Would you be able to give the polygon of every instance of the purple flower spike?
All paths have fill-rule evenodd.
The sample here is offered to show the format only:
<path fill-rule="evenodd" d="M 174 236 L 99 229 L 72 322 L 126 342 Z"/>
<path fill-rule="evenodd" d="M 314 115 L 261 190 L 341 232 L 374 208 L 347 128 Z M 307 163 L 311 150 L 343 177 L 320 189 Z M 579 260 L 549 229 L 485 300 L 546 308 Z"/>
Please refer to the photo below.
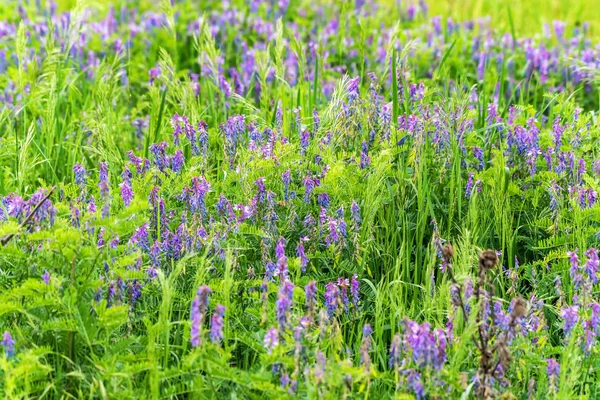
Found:
<path fill-rule="evenodd" d="M 3 339 L 0 343 L 4 348 L 6 355 L 7 358 L 12 358 L 14 355 L 14 348 L 15 342 L 11 334 L 7 331 L 5 331 L 3 335 Z"/>
<path fill-rule="evenodd" d="M 223 338 L 223 329 L 224 321 L 223 323 L 225 308 L 223 305 L 218 304 L 215 309 L 215 311 L 211 319 L 211 326 L 210 335 L 212 343 L 220 343 Z"/>
<path fill-rule="evenodd" d="M 43 280 L 46 285 L 49 285 L 51 277 L 49 272 L 46 269 L 44 273 L 42 276 Z"/>
<path fill-rule="evenodd" d="M 268 354 L 271 354 L 273 349 L 279 344 L 278 332 L 276 328 L 275 327 L 271 327 L 266 333 L 264 337 L 264 344 Z"/>

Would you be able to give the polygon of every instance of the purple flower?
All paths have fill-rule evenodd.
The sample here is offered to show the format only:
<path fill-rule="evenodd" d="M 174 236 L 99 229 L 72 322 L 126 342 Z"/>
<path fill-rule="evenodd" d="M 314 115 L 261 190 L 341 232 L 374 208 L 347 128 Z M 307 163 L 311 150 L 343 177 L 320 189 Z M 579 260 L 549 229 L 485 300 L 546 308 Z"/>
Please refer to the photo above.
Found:
<path fill-rule="evenodd" d="M 200 337 L 202 328 L 208 307 L 209 297 L 212 292 L 208 286 L 202 285 L 198 290 L 192 303 L 191 316 L 192 321 L 190 339 L 192 347 L 198 347 L 201 343 L 201 339 Z"/>
<path fill-rule="evenodd" d="M 281 289 L 280 289 L 276 303 L 276 314 L 279 325 L 280 331 L 285 331 L 288 324 L 288 313 L 291 306 L 291 301 L 286 295 L 282 293 Z"/>
<path fill-rule="evenodd" d="M 180 172 L 183 167 L 184 161 L 184 156 L 182 151 L 181 150 L 177 150 L 172 158 L 171 163 L 171 169 L 176 173 Z"/>
<path fill-rule="evenodd" d="M 417 400 L 424 399 L 425 397 L 425 389 L 423 384 L 421 380 L 421 375 L 416 370 L 410 369 L 408 371 L 407 382 L 411 390 L 415 393 Z"/>
<path fill-rule="evenodd" d="M 556 391 L 558 382 L 560 375 L 560 364 L 553 358 L 546 359 L 547 365 L 547 373 L 550 384 L 551 390 Z"/>
<path fill-rule="evenodd" d="M 192 177 L 192 187 L 189 189 L 187 189 L 188 193 L 188 205 L 192 213 L 200 212 L 204 216 L 206 216 L 208 212 L 205 205 L 205 198 L 206 194 L 210 191 L 210 184 L 202 177 Z"/>
<path fill-rule="evenodd" d="M 357 201 L 353 200 L 350 209 L 353 220 L 356 227 L 359 227 L 362 221 L 361 219 L 360 212 L 360 208 L 356 202 Z"/>
<path fill-rule="evenodd" d="M 46 285 L 49 285 L 51 277 L 49 272 L 46 269 L 44 273 L 42 276 L 43 280 Z"/>
<path fill-rule="evenodd" d="M 149 69 L 148 73 L 149 75 L 149 84 L 152 85 L 153 85 L 154 81 L 161 75 L 160 69 L 158 67 L 154 67 L 154 68 Z"/>
<path fill-rule="evenodd" d="M 225 307 L 222 305 L 218 304 L 215 309 L 215 311 L 211 319 L 211 323 L 210 338 L 213 343 L 219 343 L 223 338 L 223 323 Z"/>
<path fill-rule="evenodd" d="M 317 291 L 316 284 L 317 283 L 313 280 L 308 283 L 305 287 L 305 294 L 307 307 L 311 313 L 314 311 L 315 304 Z"/>
<path fill-rule="evenodd" d="M 327 210 L 330 204 L 330 198 L 328 194 L 326 193 L 319 193 L 321 194 L 317 194 L 317 203 L 322 207 Z"/>
<path fill-rule="evenodd" d="M 310 202 L 310 198 L 313 192 L 315 186 L 315 182 L 308 174 L 303 180 L 303 184 L 305 188 L 304 202 L 308 203 Z"/>
<path fill-rule="evenodd" d="M 162 142 L 158 143 L 155 143 L 151 145 L 149 149 L 153 154 L 153 159 L 154 163 L 161 172 L 168 167 L 169 161 L 168 157 L 166 155 L 166 148 L 169 144 L 166 142 Z"/>
<path fill-rule="evenodd" d="M 569 307 L 564 307 L 561 311 L 560 315 L 564 320 L 564 327 L 565 335 L 568 335 L 579 320 L 579 305 L 574 305 Z"/>
<path fill-rule="evenodd" d="M 339 289 L 340 297 L 342 303 L 345 311 L 347 312 L 348 310 L 349 299 L 348 298 L 348 291 L 349 283 L 348 279 L 342 278 L 338 278 L 337 284 Z"/>
<path fill-rule="evenodd" d="M 86 169 L 80 164 L 76 164 L 73 166 L 73 170 L 75 175 L 75 183 L 81 186 L 85 186 L 86 182 L 87 174 Z"/>
<path fill-rule="evenodd" d="M 594 284 L 598 283 L 598 271 L 600 263 L 599 256 L 598 258 L 597 250 L 591 247 L 585 254 L 587 257 L 586 263 L 584 269 L 586 273 L 587 273 Z"/>
<path fill-rule="evenodd" d="M 324 295 L 325 300 L 325 304 L 328 316 L 330 318 L 334 316 L 339 306 L 340 301 L 339 296 L 340 298 L 340 292 L 338 287 L 335 282 L 331 282 L 326 285 L 326 291 Z"/>
<path fill-rule="evenodd" d="M 362 343 L 360 349 L 361 356 L 360 354 L 361 363 L 367 371 L 370 370 L 371 362 L 369 353 L 372 346 L 372 338 L 371 340 L 372 328 L 368 323 L 363 326 L 363 336 Z"/>
<path fill-rule="evenodd" d="M 273 349 L 279 344 L 278 333 L 277 329 L 275 327 L 271 327 L 266 333 L 264 337 L 264 344 L 268 354 L 271 354 Z"/>
<path fill-rule="evenodd" d="M 302 273 L 306 272 L 306 267 L 309 261 L 305 253 L 305 249 L 302 242 L 303 242 L 304 238 L 301 238 L 296 248 L 296 253 L 299 258 L 300 258 L 301 268 Z"/>
<path fill-rule="evenodd" d="M 99 182 L 98 184 L 100 191 L 102 197 L 108 197 L 110 191 L 109 187 L 108 174 L 108 167 L 106 163 L 101 161 L 99 171 Z"/>
<path fill-rule="evenodd" d="M 144 251 L 149 251 L 149 244 L 148 233 L 147 229 L 149 224 L 145 223 L 139 227 L 130 238 L 129 243 L 132 247 L 136 247 Z"/>
<path fill-rule="evenodd" d="M 475 167 L 477 171 L 481 171 L 484 167 L 484 159 L 483 161 L 484 154 L 482 149 L 478 147 L 474 147 L 473 150 L 473 154 L 476 160 L 478 161 Z"/>
<path fill-rule="evenodd" d="M 276 254 L 277 264 L 276 275 L 278 275 L 282 281 L 286 280 L 288 275 L 287 258 L 285 255 L 285 247 L 286 241 L 282 236 L 278 241 L 276 247 Z"/>
<path fill-rule="evenodd" d="M 185 117 L 180 116 L 176 113 L 171 119 L 171 124 L 173 128 L 174 143 L 177 147 L 180 143 L 180 137 L 183 132 L 182 125 L 183 122 L 184 124 L 184 119 Z"/>
<path fill-rule="evenodd" d="M 6 355 L 7 358 L 12 358 L 14 355 L 14 348 L 15 342 L 13 338 L 10 333 L 11 332 L 5 331 L 3 335 L 3 339 L 0 343 L 4 348 Z"/>
<path fill-rule="evenodd" d="M 284 197 L 285 201 L 289 201 L 289 187 L 291 180 L 290 171 L 289 169 L 283 173 L 282 176 L 282 181 L 284 185 Z"/>
<path fill-rule="evenodd" d="M 473 180 L 474 174 L 473 172 L 469 172 L 469 175 L 468 180 L 466 185 L 465 196 L 468 199 L 472 198 L 471 197 L 473 186 Z"/>
<path fill-rule="evenodd" d="M 198 124 L 198 130 L 197 128 L 198 136 L 198 143 L 200 147 L 200 151 L 205 158 L 208 154 L 209 139 L 207 129 L 207 125 L 205 121 L 200 121 Z"/>
<path fill-rule="evenodd" d="M 352 296 L 352 300 L 355 307 L 358 309 L 359 293 L 359 289 L 360 283 L 357 279 L 357 274 L 354 274 L 351 280 L 350 291 Z"/>
<path fill-rule="evenodd" d="M 121 196 L 125 207 L 129 207 L 132 201 L 134 194 L 134 193 L 129 183 L 124 182 L 120 184 L 121 188 Z"/>
<path fill-rule="evenodd" d="M 400 363 L 401 358 L 402 344 L 401 338 L 399 334 L 396 334 L 393 339 L 390 348 L 390 357 L 389 364 L 390 368 L 398 368 Z"/>

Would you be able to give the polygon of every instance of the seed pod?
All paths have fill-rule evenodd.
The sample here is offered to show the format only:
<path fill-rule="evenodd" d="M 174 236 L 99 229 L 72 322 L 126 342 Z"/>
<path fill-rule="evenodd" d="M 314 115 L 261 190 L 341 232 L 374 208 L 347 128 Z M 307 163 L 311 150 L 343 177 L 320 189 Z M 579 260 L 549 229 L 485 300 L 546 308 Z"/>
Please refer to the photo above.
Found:
<path fill-rule="evenodd" d="M 497 255 L 496 255 L 495 251 L 489 249 L 479 254 L 479 263 L 480 269 L 481 269 L 485 272 L 489 271 L 490 270 L 497 265 L 498 261 Z"/>
<path fill-rule="evenodd" d="M 449 261 L 450 260 L 452 259 L 455 253 L 455 250 L 451 243 L 446 243 L 442 248 L 442 253 L 445 259 Z"/>
<path fill-rule="evenodd" d="M 526 305 L 527 307 L 525 300 L 517 296 L 514 300 L 513 308 L 511 313 L 511 317 L 514 319 L 519 318 L 525 316 L 526 310 Z"/>

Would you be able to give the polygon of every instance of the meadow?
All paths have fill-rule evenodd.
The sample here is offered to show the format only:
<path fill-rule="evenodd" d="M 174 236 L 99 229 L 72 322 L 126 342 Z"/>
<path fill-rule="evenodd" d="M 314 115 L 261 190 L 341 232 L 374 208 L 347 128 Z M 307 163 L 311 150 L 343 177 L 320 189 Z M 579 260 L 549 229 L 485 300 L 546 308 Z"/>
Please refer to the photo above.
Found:
<path fill-rule="evenodd" d="M 0 7 L 0 399 L 265 399 L 286 398 L 361 399 L 600 399 L 600 201 L 600 90 L 600 9 L 590 1 L 377 0 L 251 1 L 140 0 L 79 1 L 10 0 Z"/>

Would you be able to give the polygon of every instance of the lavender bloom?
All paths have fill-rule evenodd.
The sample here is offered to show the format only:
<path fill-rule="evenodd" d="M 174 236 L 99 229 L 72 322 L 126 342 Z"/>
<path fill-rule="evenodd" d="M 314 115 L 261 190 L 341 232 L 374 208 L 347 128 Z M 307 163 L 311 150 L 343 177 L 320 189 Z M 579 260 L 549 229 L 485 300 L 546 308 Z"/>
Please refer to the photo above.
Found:
<path fill-rule="evenodd" d="M 340 301 L 339 296 L 340 298 L 340 292 L 338 286 L 333 282 L 331 282 L 326 285 L 326 291 L 324 295 L 326 308 L 329 318 L 334 316 L 339 306 Z"/>
<path fill-rule="evenodd" d="M 349 299 L 348 298 L 348 291 L 349 283 L 348 279 L 340 278 L 339 277 L 337 283 L 339 290 L 340 294 L 340 298 L 345 311 L 347 312 L 348 310 Z"/>
<path fill-rule="evenodd" d="M 330 198 L 328 194 L 326 193 L 319 193 L 321 194 L 317 194 L 317 203 L 322 207 L 327 210 L 330 204 Z"/>
<path fill-rule="evenodd" d="M 225 307 L 222 305 L 218 304 L 213 315 L 212 314 L 211 323 L 210 338 L 213 343 L 220 343 L 223 338 L 223 323 Z"/>
<path fill-rule="evenodd" d="M 298 257 L 300 258 L 301 268 L 302 273 L 306 272 L 306 267 L 308 263 L 308 259 L 306 256 L 304 247 L 302 242 L 304 238 L 301 238 L 297 246 L 296 251 Z"/>
<path fill-rule="evenodd" d="M 363 336 L 362 343 L 360 349 L 360 353 L 361 365 L 364 365 L 365 370 L 369 371 L 371 366 L 371 361 L 370 357 L 369 352 L 372 346 L 372 338 L 371 340 L 372 328 L 368 323 L 363 326 Z"/>
<path fill-rule="evenodd" d="M 3 339 L 0 343 L 4 348 L 5 352 L 7 358 L 11 358 L 13 357 L 15 353 L 14 348 L 15 342 L 10 332 L 6 331 L 5 331 L 3 335 Z"/>
<path fill-rule="evenodd" d="M 174 143 L 177 147 L 180 143 L 180 137 L 183 132 L 182 125 L 184 121 L 184 117 L 179 116 L 177 113 L 171 118 L 171 124 L 173 128 Z"/>
<path fill-rule="evenodd" d="M 285 254 L 285 247 L 286 241 L 282 236 L 278 241 L 276 247 L 277 268 L 276 273 L 282 281 L 287 279 L 288 273 L 287 258 Z"/>
<path fill-rule="evenodd" d="M 75 175 L 75 183 L 83 187 L 86 183 L 87 176 L 87 172 L 85 168 L 80 164 L 76 164 L 73 166 L 73 170 Z"/>
<path fill-rule="evenodd" d="M 424 399 L 425 397 L 425 389 L 423 384 L 421 380 L 421 375 L 417 371 L 410 369 L 408 371 L 407 382 L 411 390 L 415 393 L 417 400 Z"/>
<path fill-rule="evenodd" d="M 120 186 L 121 186 L 121 196 L 125 207 L 129 207 L 133 199 L 134 193 L 131 187 L 127 182 L 123 182 Z"/>
<path fill-rule="evenodd" d="M 400 335 L 396 334 L 393 339 L 390 348 L 390 355 L 389 364 L 390 368 L 395 368 L 395 369 L 399 368 L 400 363 L 401 359 L 402 343 Z"/>
<path fill-rule="evenodd" d="M 43 280 L 46 285 L 49 285 L 51 276 L 50 275 L 50 274 L 46 269 L 44 273 L 42 276 Z"/>
<path fill-rule="evenodd" d="M 288 318 L 287 314 L 291 306 L 291 302 L 289 298 L 280 291 L 278 294 L 278 298 L 276 302 L 276 314 L 279 325 L 279 329 L 283 332 L 286 328 L 288 324 Z"/>
<path fill-rule="evenodd" d="M 98 185 L 100 190 L 101 196 L 105 198 L 108 197 L 110 191 L 109 187 L 108 174 L 108 167 L 106 163 L 101 161 L 99 171 L 99 181 Z"/>
<path fill-rule="evenodd" d="M 597 250 L 591 247 L 585 254 L 587 257 L 586 263 L 584 269 L 589 276 L 593 283 L 594 284 L 598 283 L 598 271 L 600 263 L 599 256 L 598 258 Z"/>
<path fill-rule="evenodd" d="M 176 173 L 180 172 L 183 167 L 184 161 L 184 156 L 182 151 L 181 150 L 177 150 L 172 158 L 171 163 L 171 169 Z"/>
<path fill-rule="evenodd" d="M 484 166 L 484 159 L 483 161 L 484 154 L 482 149 L 478 147 L 474 147 L 473 149 L 473 153 L 475 158 L 478 162 L 475 167 L 477 171 L 479 171 L 483 170 Z"/>
<path fill-rule="evenodd" d="M 266 333 L 264 337 L 264 344 L 268 354 L 271 354 L 273 349 L 279 344 L 278 332 L 276 328 L 275 327 L 271 327 Z"/>
<path fill-rule="evenodd" d="M 317 291 L 316 284 L 315 280 L 311 281 L 305 286 L 305 290 L 306 304 L 310 314 L 314 313 L 316 298 Z"/>
<path fill-rule="evenodd" d="M 284 197 L 285 201 L 289 201 L 289 187 L 291 180 L 290 174 L 290 170 L 289 169 L 283 173 L 282 176 L 282 181 L 284 185 Z"/>
<path fill-rule="evenodd" d="M 204 121 L 199 121 L 197 130 L 198 136 L 198 142 L 200 149 L 201 154 L 205 157 L 207 157 L 208 153 L 209 139 L 207 129 L 207 123 Z"/>
<path fill-rule="evenodd" d="M 575 305 L 563 308 L 561 311 L 561 316 L 564 320 L 564 330 L 566 335 L 568 335 L 579 320 L 579 306 Z"/>
<path fill-rule="evenodd" d="M 145 251 L 149 251 L 149 242 L 147 228 L 149 224 L 145 223 L 136 230 L 130 239 L 129 244 L 133 247 L 137 247 L 141 250 Z"/>
<path fill-rule="evenodd" d="M 556 391 L 558 382 L 560 375 L 560 364 L 553 358 L 549 358 L 546 360 L 547 364 L 547 373 L 550 385 L 552 391 Z"/>
<path fill-rule="evenodd" d="M 350 211 L 351 209 L 351 215 L 353 219 L 354 223 L 357 228 L 359 227 L 362 221 L 360 214 L 360 208 L 357 203 L 353 199 L 351 206 Z"/>
<path fill-rule="evenodd" d="M 360 283 L 357 279 L 357 274 L 354 274 L 351 280 L 350 291 L 352 298 L 353 303 L 356 309 L 358 309 L 359 295 L 359 289 Z"/>
<path fill-rule="evenodd" d="M 156 143 L 151 145 L 149 149 L 153 154 L 153 159 L 154 163 L 160 171 L 164 171 L 169 165 L 169 160 L 166 154 L 166 148 L 169 144 L 166 142 Z"/>
<path fill-rule="evenodd" d="M 192 187 L 188 191 L 189 198 L 188 199 L 188 205 L 192 213 L 200 212 L 204 216 L 208 214 L 205 204 L 205 198 L 206 194 L 210 191 L 210 184 L 202 177 L 192 177 Z"/>
<path fill-rule="evenodd" d="M 149 69 L 148 73 L 149 75 L 149 84 L 152 85 L 157 78 L 160 77 L 161 73 L 160 69 L 158 67 L 154 67 L 154 68 Z"/>
<path fill-rule="evenodd" d="M 471 172 L 469 174 L 468 180 L 466 185 L 465 196 L 468 199 L 470 199 L 472 193 L 473 185 L 473 180 L 474 174 L 475 173 Z"/>
<path fill-rule="evenodd" d="M 307 175 L 303 180 L 303 184 L 305 188 L 304 202 L 308 203 L 310 202 L 310 198 L 313 192 L 315 186 L 315 182 L 311 177 Z"/>
<path fill-rule="evenodd" d="M 212 292 L 208 286 L 202 285 L 198 290 L 192 303 L 191 316 L 192 321 L 190 339 L 192 347 L 198 347 L 201 343 L 201 339 L 200 337 L 202 328 L 208 307 L 209 297 Z"/>

